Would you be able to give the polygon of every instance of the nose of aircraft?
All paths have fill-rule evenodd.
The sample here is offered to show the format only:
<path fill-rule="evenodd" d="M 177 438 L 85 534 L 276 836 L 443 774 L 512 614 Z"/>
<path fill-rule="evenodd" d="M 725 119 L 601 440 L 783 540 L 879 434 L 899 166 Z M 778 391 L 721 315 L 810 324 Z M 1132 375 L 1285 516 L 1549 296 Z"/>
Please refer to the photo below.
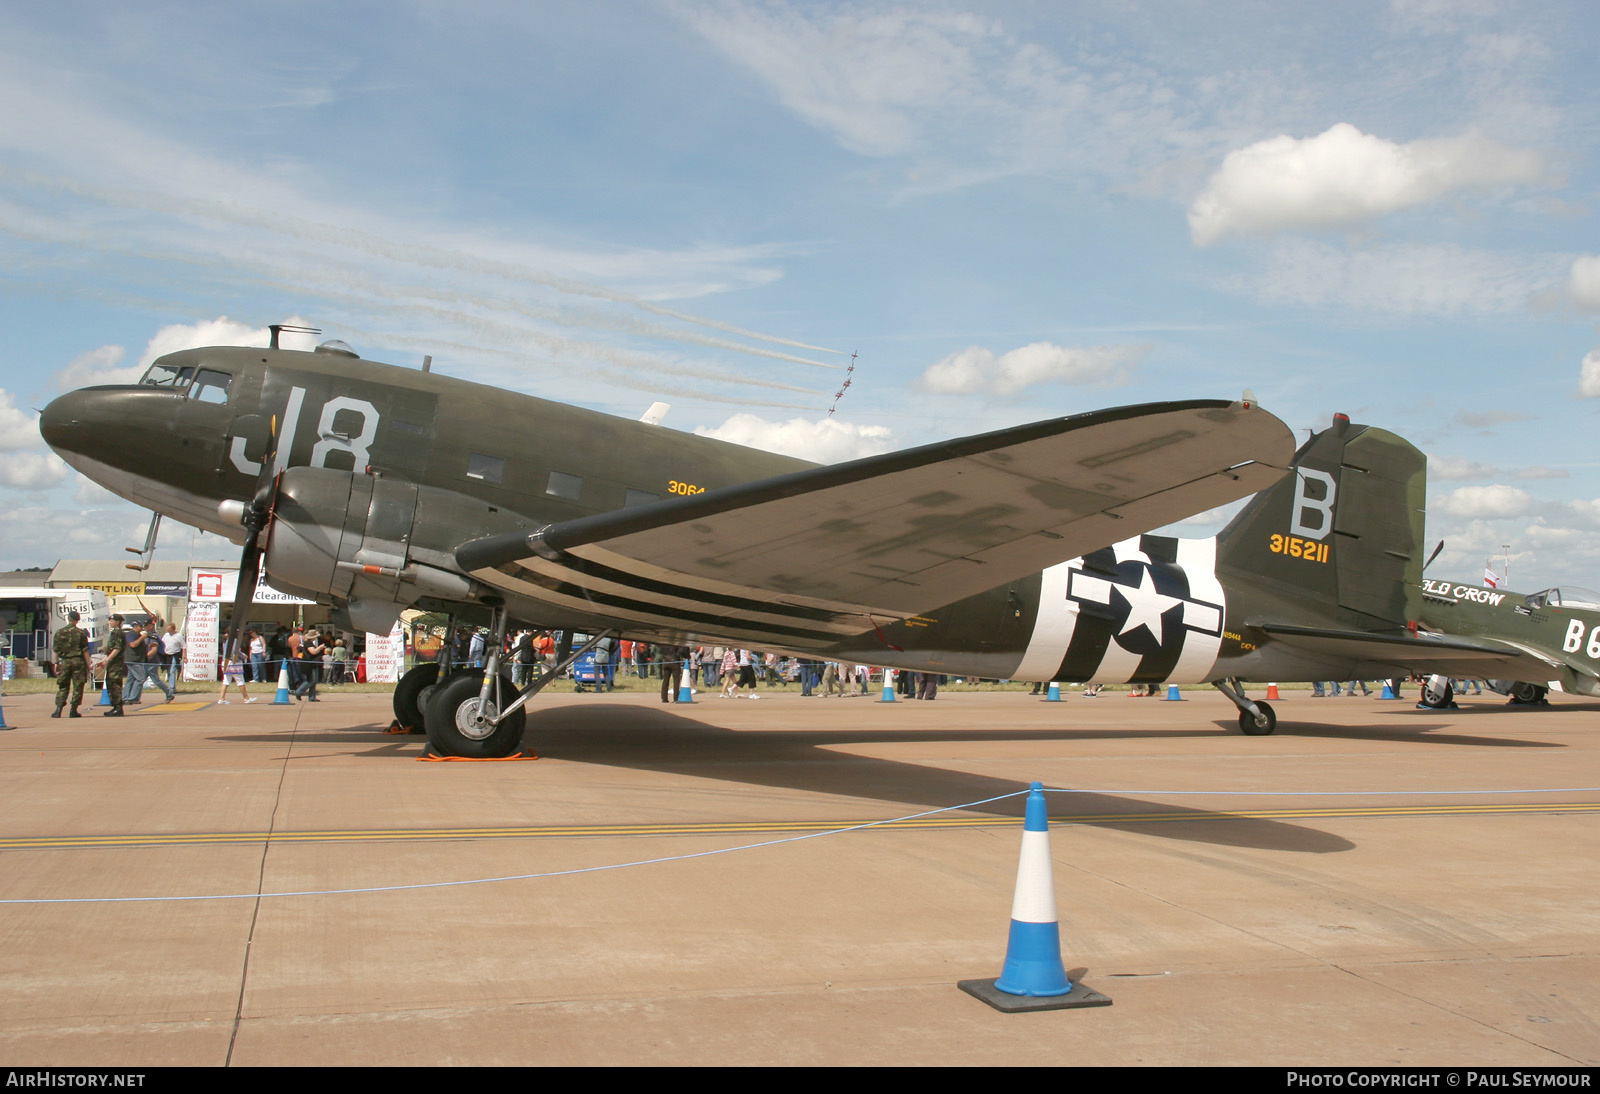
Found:
<path fill-rule="evenodd" d="M 40 423 L 40 432 L 50 447 L 59 453 L 78 451 L 80 439 L 89 416 L 88 391 L 74 391 L 60 396 L 49 403 L 41 412 Z"/>

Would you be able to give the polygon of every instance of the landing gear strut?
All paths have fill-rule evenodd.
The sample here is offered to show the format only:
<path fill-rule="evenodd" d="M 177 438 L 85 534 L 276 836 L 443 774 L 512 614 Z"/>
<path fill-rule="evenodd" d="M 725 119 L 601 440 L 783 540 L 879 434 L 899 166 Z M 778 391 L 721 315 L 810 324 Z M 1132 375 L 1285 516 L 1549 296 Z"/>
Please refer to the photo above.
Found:
<path fill-rule="evenodd" d="M 1213 686 L 1229 698 L 1239 710 L 1239 724 L 1241 731 L 1247 735 L 1271 735 L 1276 727 L 1276 714 L 1266 702 L 1251 701 L 1245 696 L 1238 679 L 1212 681 Z"/>

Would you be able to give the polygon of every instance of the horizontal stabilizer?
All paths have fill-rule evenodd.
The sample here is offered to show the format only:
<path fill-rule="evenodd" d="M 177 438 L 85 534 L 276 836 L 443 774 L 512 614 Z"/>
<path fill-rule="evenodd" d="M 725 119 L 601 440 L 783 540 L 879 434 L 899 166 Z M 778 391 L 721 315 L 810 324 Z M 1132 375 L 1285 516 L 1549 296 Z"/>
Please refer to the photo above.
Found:
<path fill-rule="evenodd" d="M 1565 666 L 1535 652 L 1491 639 L 1444 636 L 1425 632 L 1389 635 L 1273 624 L 1253 624 L 1253 628 L 1265 631 L 1272 639 L 1325 663 L 1349 662 L 1351 675 L 1370 679 L 1411 673 L 1494 678 L 1542 682 L 1560 676 Z"/>
<path fill-rule="evenodd" d="M 1102 547 L 1253 493 L 1281 478 L 1293 453 L 1292 435 L 1276 417 L 1255 407 L 1217 400 L 1126 407 L 1072 416 L 777 477 L 464 544 L 456 553 L 460 566 L 483 582 L 564 609 L 697 633 L 765 639 L 773 645 L 816 646 L 872 627 L 872 617 L 900 618 L 949 604 Z"/>

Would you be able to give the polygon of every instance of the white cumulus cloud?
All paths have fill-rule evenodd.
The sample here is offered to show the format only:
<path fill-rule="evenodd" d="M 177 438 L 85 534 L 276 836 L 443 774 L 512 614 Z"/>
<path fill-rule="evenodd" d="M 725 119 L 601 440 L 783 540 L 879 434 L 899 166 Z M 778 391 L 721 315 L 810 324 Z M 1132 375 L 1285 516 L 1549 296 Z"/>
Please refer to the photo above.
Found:
<path fill-rule="evenodd" d="M 75 358 L 55 374 L 53 381 L 57 390 L 68 391 L 94 385 L 131 383 L 137 380 L 144 367 L 140 364 L 120 366 L 127 351 L 120 345 L 108 344 L 82 354 Z"/>
<path fill-rule="evenodd" d="M 1487 486 L 1471 486 L 1459 488 L 1430 504 L 1430 510 L 1449 516 L 1473 519 L 1497 519 L 1525 515 L 1536 507 L 1536 498 L 1519 488 L 1498 484 Z"/>
<path fill-rule="evenodd" d="M 1569 271 L 1566 289 L 1569 300 L 1576 306 L 1585 310 L 1600 311 L 1600 255 L 1595 256 L 1580 256 L 1574 260 Z"/>
<path fill-rule="evenodd" d="M 1435 200 L 1455 190 L 1537 181 L 1545 174 L 1545 158 L 1534 151 L 1507 146 L 1473 131 L 1458 137 L 1399 144 L 1364 133 L 1348 123 L 1338 123 L 1318 136 L 1301 139 L 1282 135 L 1230 152 L 1187 212 L 1193 242 L 1204 247 L 1233 236 L 1354 224 Z"/>
<path fill-rule="evenodd" d="M 1588 352 L 1584 357 L 1581 364 L 1579 383 L 1579 395 L 1586 398 L 1600 397 L 1600 347 Z"/>
<path fill-rule="evenodd" d="M 175 324 L 162 327 L 149 341 L 139 359 L 136 375 L 162 355 L 186 349 L 213 346 L 268 346 L 270 335 L 265 327 L 252 327 L 221 316 L 212 320 L 204 320 L 189 324 Z M 303 348 L 290 345 L 287 339 L 280 344 L 288 348 Z"/>
<path fill-rule="evenodd" d="M 0 452 L 11 452 L 42 447 L 43 443 L 38 426 L 38 416 L 29 414 L 17 407 L 14 394 L 0 388 Z"/>
<path fill-rule="evenodd" d="M 0 459 L 0 486 L 31 490 L 54 487 L 65 481 L 72 472 L 63 461 L 52 453 L 15 452 Z"/>
<path fill-rule="evenodd" d="M 1084 347 L 1066 347 L 1039 341 L 997 356 L 990 349 L 973 346 L 948 356 L 928 367 L 915 384 L 922 390 L 943 394 L 965 394 L 979 392 L 1007 395 L 1030 386 L 1046 383 L 1117 385 L 1128 383 L 1133 369 L 1151 349 L 1145 345 L 1108 345 Z"/>
<path fill-rule="evenodd" d="M 754 414 L 740 413 L 728 418 L 720 427 L 696 427 L 695 434 L 826 464 L 842 462 L 888 451 L 894 447 L 891 431 L 885 426 L 852 424 L 830 416 L 817 420 L 794 418 L 784 422 L 770 422 Z"/>

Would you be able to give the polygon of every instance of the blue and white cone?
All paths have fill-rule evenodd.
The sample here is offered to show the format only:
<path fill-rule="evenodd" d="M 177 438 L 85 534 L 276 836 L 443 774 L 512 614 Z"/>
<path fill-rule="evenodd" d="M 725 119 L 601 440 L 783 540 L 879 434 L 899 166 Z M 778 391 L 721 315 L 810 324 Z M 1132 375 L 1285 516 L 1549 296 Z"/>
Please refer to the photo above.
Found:
<path fill-rule="evenodd" d="M 1180 691 L 1179 686 L 1175 684 L 1170 684 L 1164 701 L 1183 701 Z"/>
<path fill-rule="evenodd" d="M 1080 982 L 1074 984 L 1067 976 L 1060 949 L 1060 937 L 1052 873 L 1046 804 L 1041 782 L 1033 782 L 1026 801 L 1025 824 L 1006 957 L 1000 978 L 957 981 L 958 988 L 1004 1013 L 1110 1006 L 1113 1000 Z"/>
<path fill-rule="evenodd" d="M 112 705 L 109 698 L 108 677 L 103 676 L 100 692 L 100 699 L 96 705 L 105 707 L 109 707 Z"/>
<path fill-rule="evenodd" d="M 1395 700 L 1399 698 L 1395 693 L 1390 680 L 1385 680 L 1380 698 L 1384 700 Z"/>
<path fill-rule="evenodd" d="M 1050 702 L 1062 702 L 1059 683 L 1055 681 L 1051 681 L 1048 686 L 1047 695 L 1045 701 Z"/>
<path fill-rule="evenodd" d="M 895 684 L 899 670 L 885 669 L 883 677 L 883 689 L 880 703 L 893 703 L 897 701 L 895 690 Z"/>
<path fill-rule="evenodd" d="M 289 678 L 287 668 L 287 660 L 280 660 L 280 671 L 276 693 L 271 705 L 290 705 L 289 690 Z"/>
<path fill-rule="evenodd" d="M 994 987 L 1005 993 L 1027 996 L 1058 996 L 1072 991 L 1061 956 L 1058 919 L 1051 862 L 1046 802 L 1040 782 L 1033 782 L 1027 799 L 1025 821 L 1005 963 Z"/>
<path fill-rule="evenodd" d="M 693 703 L 693 696 L 692 682 L 694 674 L 689 664 L 685 662 L 681 668 L 680 675 L 680 687 L 675 701 L 680 704 Z"/>
<path fill-rule="evenodd" d="M 3 711 L 3 705 L 0 705 L 0 730 L 6 730 L 11 728 L 5 723 Z M 3 698 L 3 685 L 0 685 L 0 698 Z"/>

